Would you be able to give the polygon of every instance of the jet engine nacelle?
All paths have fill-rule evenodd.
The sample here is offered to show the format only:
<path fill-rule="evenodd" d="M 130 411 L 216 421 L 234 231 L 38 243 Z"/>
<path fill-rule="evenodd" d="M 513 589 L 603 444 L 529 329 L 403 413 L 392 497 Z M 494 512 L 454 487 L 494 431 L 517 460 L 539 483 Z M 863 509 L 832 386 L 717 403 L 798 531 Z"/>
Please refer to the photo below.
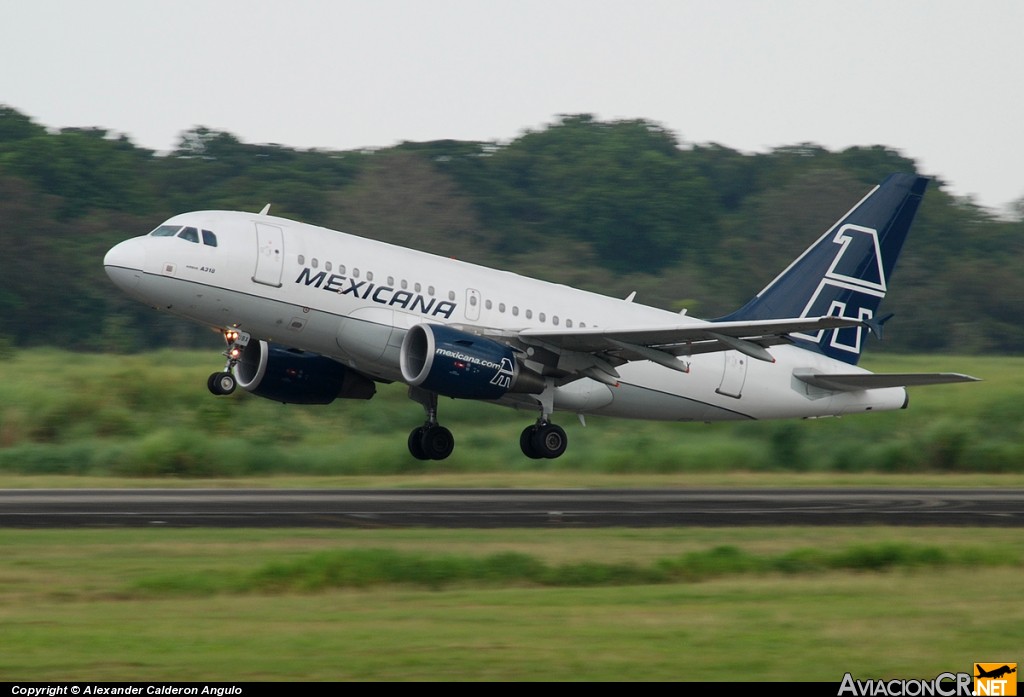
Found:
<path fill-rule="evenodd" d="M 453 398 L 480 399 L 497 399 L 509 392 L 540 393 L 545 388 L 544 380 L 540 375 L 521 366 L 510 347 L 497 342 L 442 325 L 432 324 L 419 324 L 412 327 L 404 338 L 400 353 L 400 366 L 403 378 L 410 385 Z"/>
<path fill-rule="evenodd" d="M 243 349 L 233 372 L 239 386 L 256 395 L 284 403 L 303 404 L 329 404 L 337 398 L 370 399 L 376 391 L 374 381 L 325 356 L 271 344 L 263 340 L 250 342 Z"/>

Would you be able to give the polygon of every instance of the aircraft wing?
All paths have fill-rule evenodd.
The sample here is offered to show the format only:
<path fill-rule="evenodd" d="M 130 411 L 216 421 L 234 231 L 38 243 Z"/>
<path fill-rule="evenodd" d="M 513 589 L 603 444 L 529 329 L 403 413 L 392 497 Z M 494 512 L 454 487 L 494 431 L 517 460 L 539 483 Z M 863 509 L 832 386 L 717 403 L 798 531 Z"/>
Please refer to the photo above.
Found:
<path fill-rule="evenodd" d="M 900 373 L 878 374 L 867 373 L 845 374 L 818 374 L 810 372 L 796 371 L 793 375 L 798 379 L 813 386 L 832 391 L 855 391 L 893 387 L 901 387 L 978 381 L 978 378 L 958 373 Z"/>
<path fill-rule="evenodd" d="M 811 333 L 827 329 L 864 326 L 860 320 L 831 316 L 813 318 L 719 322 L 695 322 L 672 326 L 643 327 L 615 329 L 602 327 L 558 330 L 540 329 L 526 329 L 517 333 L 522 342 L 555 350 L 594 354 L 603 353 L 621 358 L 621 362 L 636 360 L 658 360 L 657 353 L 666 358 L 729 350 L 737 350 L 760 360 L 775 361 L 765 347 L 789 342 L 787 335 L 794 332 Z"/>
<path fill-rule="evenodd" d="M 500 332 L 501 339 L 513 339 L 529 350 L 532 360 L 542 365 L 544 374 L 571 380 L 584 376 L 615 385 L 619 377 L 615 367 L 633 361 L 651 361 L 681 372 L 689 372 L 689 363 L 678 358 L 704 353 L 736 350 L 758 360 L 774 362 L 773 356 L 767 351 L 767 347 L 790 342 L 788 334 L 796 332 L 811 333 L 828 329 L 865 326 L 860 320 L 831 316 L 822 317 L 720 322 L 691 321 L 680 325 L 618 328 L 601 327 L 554 329 L 529 328 L 514 333 Z"/>

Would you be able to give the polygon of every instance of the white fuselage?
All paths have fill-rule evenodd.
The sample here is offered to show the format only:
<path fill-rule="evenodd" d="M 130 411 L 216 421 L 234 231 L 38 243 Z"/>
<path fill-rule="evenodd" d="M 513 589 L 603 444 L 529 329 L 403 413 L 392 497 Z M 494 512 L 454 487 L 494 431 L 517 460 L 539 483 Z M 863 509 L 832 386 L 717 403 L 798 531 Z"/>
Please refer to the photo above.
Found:
<path fill-rule="evenodd" d="M 213 211 L 183 214 L 168 220 L 167 225 L 186 225 L 215 233 L 217 246 L 171 237 L 136 237 L 114 247 L 104 260 L 109 275 L 129 294 L 157 308 L 212 326 L 237 328 L 256 338 L 328 356 L 374 378 L 400 382 L 399 351 L 408 328 L 424 322 L 516 332 L 527 328 L 554 329 L 671 326 L 702 321 L 663 310 L 271 216 L 233 212 Z M 692 356 L 686 374 L 643 360 L 620 365 L 617 387 L 584 377 L 555 389 L 554 410 L 645 419 L 692 421 L 809 417 L 901 408 L 907 402 L 904 387 L 838 392 L 816 388 L 793 376 L 798 369 L 829 373 L 866 372 L 797 346 L 783 345 L 770 349 L 775 362 L 760 361 L 733 350 Z M 537 407 L 536 399 L 524 394 L 508 394 L 500 402 L 512 406 Z"/>

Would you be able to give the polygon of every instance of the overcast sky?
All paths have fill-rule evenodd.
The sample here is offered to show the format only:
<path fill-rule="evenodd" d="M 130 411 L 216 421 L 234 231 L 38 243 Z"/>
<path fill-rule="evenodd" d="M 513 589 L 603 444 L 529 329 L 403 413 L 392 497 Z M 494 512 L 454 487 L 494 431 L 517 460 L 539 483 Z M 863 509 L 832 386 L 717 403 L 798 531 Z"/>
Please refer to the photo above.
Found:
<path fill-rule="evenodd" d="M 201 125 L 233 133 L 245 142 L 272 142 L 299 148 L 351 149 L 441 138 L 506 141 L 568 113 L 592 113 L 602 119 L 645 118 L 669 127 L 684 143 L 715 143 L 750 152 L 809 141 L 834 150 L 853 145 L 886 145 L 917 161 L 923 173 L 940 176 L 954 192 L 996 209 L 1024 195 L 1024 3 L 1017 0 L 419 0 L 173 0 L 0 0 L 0 100 L 48 127 L 100 127 L 128 135 L 137 145 L 162 151 L 174 148 L 182 131 Z"/>

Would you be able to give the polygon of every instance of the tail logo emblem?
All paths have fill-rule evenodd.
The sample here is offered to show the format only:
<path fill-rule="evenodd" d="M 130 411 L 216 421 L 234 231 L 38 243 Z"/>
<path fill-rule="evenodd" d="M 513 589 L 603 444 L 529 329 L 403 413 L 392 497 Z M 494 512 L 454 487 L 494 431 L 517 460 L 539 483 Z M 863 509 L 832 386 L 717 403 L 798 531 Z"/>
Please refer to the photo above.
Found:
<path fill-rule="evenodd" d="M 878 233 L 876 229 L 850 224 L 839 227 L 832 240 L 839 248 L 833 261 L 800 316 L 807 317 L 827 315 L 867 321 L 873 318 L 874 310 L 887 291 Z M 832 348 L 856 354 L 860 354 L 864 326 L 838 330 L 824 330 L 811 334 L 793 334 L 799 338 L 820 344 L 826 331 L 833 333 L 828 345 Z"/>

